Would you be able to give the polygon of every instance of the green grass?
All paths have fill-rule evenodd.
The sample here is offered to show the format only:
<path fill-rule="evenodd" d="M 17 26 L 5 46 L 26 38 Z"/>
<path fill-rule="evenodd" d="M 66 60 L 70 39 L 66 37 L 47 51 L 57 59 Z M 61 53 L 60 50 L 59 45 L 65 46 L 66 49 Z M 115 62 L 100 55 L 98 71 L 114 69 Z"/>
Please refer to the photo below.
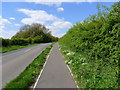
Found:
<path fill-rule="evenodd" d="M 30 44 L 23 46 L 17 45 L 4 47 L 0 47 L 0 53 L 2 53 L 14 50 L 20 49 L 26 47 L 37 45 L 41 44 L 43 43 L 38 43 L 40 44 L 37 43 L 35 44 Z"/>
<path fill-rule="evenodd" d="M 22 88 L 22 90 L 26 89 L 35 83 L 36 80 L 40 72 L 43 67 L 44 64 L 46 60 L 46 58 L 50 51 L 52 47 L 52 45 L 51 45 L 45 49 L 40 55 L 36 57 L 32 63 L 28 66 L 26 68 L 20 75 L 13 80 L 6 84 L 5 89 L 5 90 L 8 89 L 13 88 L 17 90 L 17 89 L 20 90 L 18 89 Z"/>
<path fill-rule="evenodd" d="M 109 63 L 105 66 L 104 64 L 97 62 L 92 61 L 94 62 L 92 62 L 86 59 L 87 58 L 81 55 L 83 54 L 79 54 L 81 53 L 71 51 L 68 47 L 65 46 L 60 44 L 60 48 L 62 53 L 64 56 L 66 64 L 68 64 L 71 69 L 74 79 L 76 80 L 79 87 L 80 88 L 110 88 L 111 90 L 114 89 L 112 90 L 119 88 L 118 79 L 118 77 L 115 71 L 120 69 L 118 68 L 120 67 L 114 67 L 113 65 L 109 65 Z"/>

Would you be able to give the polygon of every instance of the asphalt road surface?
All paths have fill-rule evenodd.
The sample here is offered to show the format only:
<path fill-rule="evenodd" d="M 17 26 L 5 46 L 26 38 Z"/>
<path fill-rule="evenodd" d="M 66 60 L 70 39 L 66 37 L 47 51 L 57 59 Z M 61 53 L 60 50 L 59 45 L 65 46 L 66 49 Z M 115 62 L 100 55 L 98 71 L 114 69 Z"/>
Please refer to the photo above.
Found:
<path fill-rule="evenodd" d="M 31 63 L 34 59 L 35 58 L 47 47 L 52 43 L 45 43 L 47 44 L 42 44 L 34 46 L 23 48 L 21 49 L 8 52 L 2 54 L 2 64 L 0 62 L 0 67 L 2 66 L 2 87 L 4 87 L 6 83 L 15 78 Z"/>
<path fill-rule="evenodd" d="M 46 64 L 41 75 L 35 88 L 35 89 L 40 88 L 77 88 L 73 79 L 65 63 L 61 53 L 60 52 L 58 46 L 58 44 L 54 44 L 53 48 L 50 54 L 48 59 L 47 60 Z"/>

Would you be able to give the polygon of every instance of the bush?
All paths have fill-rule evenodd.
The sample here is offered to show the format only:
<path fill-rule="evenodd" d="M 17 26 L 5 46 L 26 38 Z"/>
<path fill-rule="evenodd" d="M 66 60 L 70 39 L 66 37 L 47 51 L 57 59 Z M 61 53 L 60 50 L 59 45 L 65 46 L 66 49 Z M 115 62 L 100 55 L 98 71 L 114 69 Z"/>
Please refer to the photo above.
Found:
<path fill-rule="evenodd" d="M 86 86 L 83 88 L 110 88 L 108 87 L 114 88 L 118 88 L 119 68 L 119 63 L 120 58 L 119 53 L 120 55 L 120 48 L 119 50 L 120 44 L 120 17 L 118 14 L 119 7 L 117 2 L 111 8 L 105 15 L 99 12 L 100 13 L 93 18 L 94 15 L 85 20 L 83 23 L 78 23 L 67 32 L 67 34 L 60 39 L 60 44 L 67 47 L 70 50 L 78 54 L 78 58 L 70 57 L 74 59 L 72 59 L 68 58 L 73 62 L 71 65 L 73 69 L 74 72 L 77 73 L 78 81 L 80 82 L 81 78 L 80 80 L 81 75 L 79 71 L 85 71 L 83 72 L 87 75 L 83 75 L 82 81 L 86 81 L 84 85 Z M 88 70 L 88 66 L 90 70 L 91 69 L 94 68 L 100 72 L 97 73 L 92 73 L 92 71 Z M 87 63 L 89 64 L 82 68 L 82 63 Z M 84 60 L 79 60 L 80 56 L 79 55 L 80 55 L 86 59 Z M 94 63 L 96 63 L 100 66 L 94 66 Z M 90 76 L 88 75 L 89 73 L 90 75 Z"/>
<path fill-rule="evenodd" d="M 29 44 L 30 41 L 29 41 L 25 39 L 18 38 L 14 38 L 12 39 L 2 39 L 2 46 L 5 47 L 13 45 L 25 45 Z"/>
<path fill-rule="evenodd" d="M 26 39 L 29 44 L 33 44 L 34 43 L 32 38 L 31 37 Z"/>
<path fill-rule="evenodd" d="M 0 47 L 2 47 L 2 38 L 0 38 Z"/>
<path fill-rule="evenodd" d="M 22 45 L 23 46 L 24 45 L 36 43 L 46 43 L 51 42 L 58 41 L 58 38 L 51 35 L 51 33 L 45 26 L 38 23 L 34 23 L 31 25 L 25 25 L 22 27 L 21 27 L 20 31 L 15 34 L 11 39 L 2 39 L 2 46 L 3 46 L 7 47 L 5 46 L 18 45 Z"/>
<path fill-rule="evenodd" d="M 43 37 L 41 36 L 37 36 L 33 38 L 33 42 L 36 43 L 42 43 L 43 41 Z"/>
<path fill-rule="evenodd" d="M 9 46 L 11 45 L 11 40 L 9 39 L 2 39 L 2 46 L 6 46 L 4 47 Z"/>
<path fill-rule="evenodd" d="M 15 39 L 11 39 L 11 45 L 26 45 L 30 42 L 28 40 L 19 38 L 13 38 Z"/>

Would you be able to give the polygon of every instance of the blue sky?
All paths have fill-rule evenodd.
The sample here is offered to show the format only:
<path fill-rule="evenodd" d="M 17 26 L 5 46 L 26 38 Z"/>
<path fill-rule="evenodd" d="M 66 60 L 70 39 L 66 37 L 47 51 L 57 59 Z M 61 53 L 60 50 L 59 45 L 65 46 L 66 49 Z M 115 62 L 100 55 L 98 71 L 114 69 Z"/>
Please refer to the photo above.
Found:
<path fill-rule="evenodd" d="M 109 7 L 115 3 L 113 2 L 78 2 L 80 3 L 72 2 L 64 2 L 60 4 L 51 4 L 37 3 L 37 4 L 33 2 L 3 2 L 2 5 L 2 17 L 0 17 L 0 18 L 2 22 L 1 26 L 1 30 L 0 32 L 1 34 L 2 32 L 1 37 L 6 38 L 11 38 L 20 28 L 22 26 L 26 24 L 39 23 L 43 24 L 44 25 L 48 28 L 49 28 L 52 33 L 52 35 L 59 37 L 63 36 L 68 30 L 71 27 L 77 22 L 81 22 L 90 15 L 95 14 L 97 11 L 96 6 L 98 3 L 102 5 L 105 5 Z"/>

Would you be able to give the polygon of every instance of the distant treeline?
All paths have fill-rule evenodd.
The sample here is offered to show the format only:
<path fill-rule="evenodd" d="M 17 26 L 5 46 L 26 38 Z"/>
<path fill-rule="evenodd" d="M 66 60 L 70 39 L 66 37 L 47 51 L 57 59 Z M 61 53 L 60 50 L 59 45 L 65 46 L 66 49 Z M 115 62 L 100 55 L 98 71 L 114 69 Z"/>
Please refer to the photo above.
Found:
<path fill-rule="evenodd" d="M 25 25 L 19 29 L 21 30 L 15 34 L 11 39 L 5 39 L 1 38 L 2 42 L 2 44 L 0 45 L 7 47 L 5 46 L 18 45 L 24 45 L 36 43 L 45 43 L 58 41 L 58 38 L 51 35 L 51 32 L 46 27 L 42 25 L 37 23 L 33 23 L 32 25 Z"/>

